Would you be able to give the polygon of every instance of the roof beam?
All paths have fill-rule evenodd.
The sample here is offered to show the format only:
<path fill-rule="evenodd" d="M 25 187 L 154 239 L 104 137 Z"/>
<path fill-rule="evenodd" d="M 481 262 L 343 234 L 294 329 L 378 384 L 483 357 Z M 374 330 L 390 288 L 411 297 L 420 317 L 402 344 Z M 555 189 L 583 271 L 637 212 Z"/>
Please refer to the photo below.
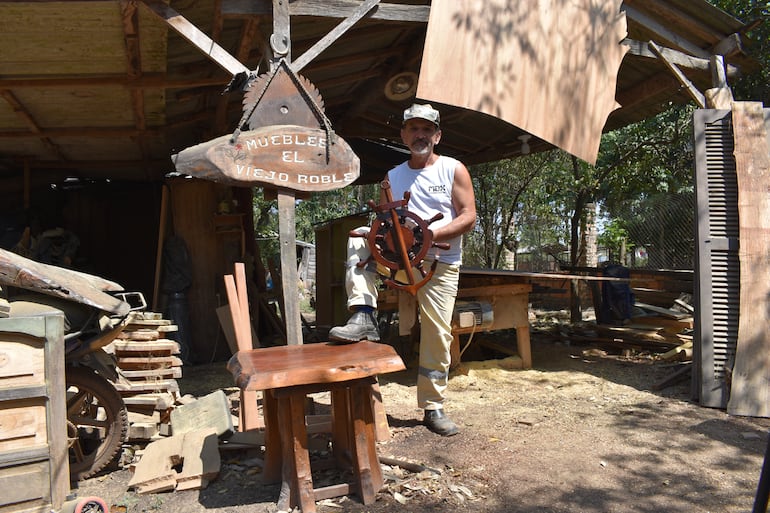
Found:
<path fill-rule="evenodd" d="M 250 73 L 249 69 L 204 33 L 175 10 L 159 0 L 142 0 L 143 4 L 153 13 L 164 21 L 214 62 L 234 76 L 240 73 Z"/>
<path fill-rule="evenodd" d="M 347 18 L 357 9 L 361 7 L 361 2 L 353 0 L 296 0 L 289 3 L 289 15 L 294 16 L 311 16 L 341 18 Z M 380 3 L 369 16 L 372 19 L 389 21 L 427 23 L 430 11 L 430 5 L 415 5 Z M 272 0 L 222 0 L 222 12 L 223 16 L 235 17 L 272 14 Z"/>
<path fill-rule="evenodd" d="M 668 60 L 656 43 L 650 40 L 649 45 L 650 50 L 658 56 L 674 75 L 685 88 L 690 96 L 694 99 L 700 108 L 706 108 L 706 101 L 705 97 L 685 75 L 681 71 L 676 65 Z"/>
<path fill-rule="evenodd" d="M 380 0 L 365 0 L 363 3 L 331 31 L 318 41 L 312 47 L 291 63 L 291 67 L 294 72 L 299 72 L 316 57 L 338 39 L 350 28 L 374 8 L 376 7 Z"/>
<path fill-rule="evenodd" d="M 0 138 L 5 139 L 44 138 L 76 137 L 111 138 L 121 138 L 145 136 L 154 137 L 161 137 L 164 133 L 159 129 L 151 128 L 153 129 L 130 127 L 72 127 L 68 128 L 50 128 L 44 129 L 38 128 L 37 132 L 19 130 L 9 131 L 0 131 Z"/>
<path fill-rule="evenodd" d="M 13 78 L 0 77 L 0 88 L 5 89 L 38 88 L 50 89 L 55 88 L 70 88 L 77 87 L 92 88 L 112 85 L 130 88 L 150 88 L 175 89 L 221 85 L 225 85 L 231 80 L 231 76 L 224 76 L 171 78 L 166 73 L 149 73 L 136 78 L 130 78 L 123 74 L 107 74 L 103 75 L 91 74 L 78 76 L 66 75 L 56 76 L 48 75 L 44 77 L 40 76 L 17 76 Z"/>
<path fill-rule="evenodd" d="M 660 51 L 668 61 L 680 67 L 705 72 L 710 72 L 710 60 L 705 58 L 695 57 L 676 50 L 658 45 Z M 650 50 L 648 43 L 629 39 L 626 39 L 622 42 L 629 47 L 629 54 L 640 57 L 654 59 L 658 58 L 656 54 Z M 728 76 L 736 76 L 739 72 L 737 67 L 732 65 L 727 65 L 727 72 Z"/>
<path fill-rule="evenodd" d="M 0 95 L 6 101 L 21 120 L 28 126 L 31 131 L 29 134 L 34 137 L 39 139 L 56 157 L 62 160 L 67 160 L 60 147 L 55 144 L 47 137 L 42 133 L 43 131 L 34 118 L 25 107 L 11 91 L 2 89 Z"/>
<path fill-rule="evenodd" d="M 138 12 L 136 1 L 130 0 L 121 0 L 120 5 L 125 47 L 127 75 L 131 78 L 140 77 L 142 73 L 141 48 L 139 33 Z M 130 92 L 132 110 L 135 126 L 140 132 L 146 128 L 146 122 L 144 90 L 134 88 Z M 132 138 L 138 146 L 143 160 L 147 158 L 148 150 L 146 141 L 140 134 Z"/>
<path fill-rule="evenodd" d="M 656 40 L 664 41 L 672 46 L 677 47 L 695 56 L 707 59 L 710 57 L 710 53 L 687 40 L 671 30 L 655 19 L 629 5 L 624 3 L 621 10 L 625 12 L 628 18 L 641 25 L 656 35 Z"/>

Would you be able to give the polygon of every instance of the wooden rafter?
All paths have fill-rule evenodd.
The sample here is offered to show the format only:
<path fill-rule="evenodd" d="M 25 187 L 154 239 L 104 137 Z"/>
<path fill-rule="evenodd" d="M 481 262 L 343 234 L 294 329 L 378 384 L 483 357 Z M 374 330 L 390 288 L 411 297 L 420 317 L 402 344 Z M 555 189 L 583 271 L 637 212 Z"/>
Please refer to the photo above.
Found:
<path fill-rule="evenodd" d="M 376 7 L 380 0 L 366 0 L 338 25 L 298 58 L 292 62 L 291 67 L 296 72 L 300 71 L 320 54 L 324 50 L 332 44 L 356 23 L 369 13 L 372 9 Z"/>
<path fill-rule="evenodd" d="M 659 73 L 649 79 L 630 88 L 620 91 L 616 95 L 616 99 L 623 109 L 633 109 L 635 106 L 642 105 L 650 99 L 677 90 L 679 85 L 676 79 L 669 73 Z"/>
<path fill-rule="evenodd" d="M 248 73 L 249 69 L 184 17 L 164 3 L 158 0 L 142 0 L 143 4 L 154 14 L 158 16 L 171 27 L 213 61 L 233 76 L 243 72 Z"/>
<path fill-rule="evenodd" d="M 241 32 L 237 49 L 234 57 L 243 63 L 248 61 L 251 50 L 257 42 L 265 40 L 259 26 L 259 18 L 253 17 L 244 22 Z M 221 133 L 233 127 L 228 126 L 228 119 L 227 115 L 228 111 L 229 95 L 221 95 L 217 103 L 216 114 L 216 118 L 214 125 L 216 133 Z M 222 17 L 218 16 L 219 20 Z M 264 43 L 261 48 L 264 48 Z"/>
<path fill-rule="evenodd" d="M 289 14 L 295 16 L 321 16 L 335 18 L 346 18 L 361 6 L 361 2 L 353 0 L 336 0 L 332 2 L 327 0 L 296 0 L 289 3 Z M 371 15 L 371 19 L 404 22 L 427 23 L 430 10 L 430 5 L 421 6 L 381 3 Z M 270 15 L 272 11 L 272 0 L 223 0 L 222 11 L 224 16 L 237 17 L 259 15 Z"/>
<path fill-rule="evenodd" d="M 39 138 L 42 143 L 46 147 L 58 158 L 62 160 L 66 159 L 60 147 L 52 142 L 50 138 L 42 134 L 42 129 L 35 119 L 13 93 L 12 91 L 5 89 L 1 89 L 0 94 L 11 107 L 15 113 L 28 127 L 34 137 Z"/>
<path fill-rule="evenodd" d="M 657 55 L 685 88 L 690 95 L 696 102 L 700 108 L 706 108 L 706 101 L 705 97 L 674 63 L 668 60 L 656 43 L 650 40 L 649 45 L 650 50 Z"/>
<path fill-rule="evenodd" d="M 701 48 L 683 37 L 679 34 L 669 29 L 659 21 L 651 16 L 638 10 L 630 5 L 624 4 L 623 8 L 628 18 L 641 25 L 654 34 L 656 41 L 664 42 L 674 47 L 677 47 L 694 56 L 708 59 L 710 55 L 708 51 Z"/>
<path fill-rule="evenodd" d="M 681 68 L 690 69 L 700 71 L 709 71 L 710 67 L 710 60 L 705 58 L 695 57 L 673 49 L 658 45 L 658 47 L 667 60 Z M 647 42 L 626 39 L 622 42 L 629 47 L 629 54 L 640 57 L 656 59 L 658 56 L 654 52 L 650 50 Z M 730 65 L 726 68 L 728 76 L 736 76 L 739 72 L 737 67 Z"/>
<path fill-rule="evenodd" d="M 44 89 L 60 88 L 64 89 L 81 87 L 90 88 L 97 86 L 119 86 L 137 88 L 148 88 L 175 89 L 224 85 L 230 80 L 230 76 L 223 75 L 207 77 L 197 77 L 193 76 L 181 78 L 171 77 L 164 73 L 148 73 L 134 79 L 122 74 L 88 74 L 75 77 L 69 76 L 56 76 L 40 77 L 36 76 L 9 78 L 0 77 L 0 88 L 5 89 L 39 88 Z"/>
<path fill-rule="evenodd" d="M 141 47 L 140 40 L 137 6 L 135 0 L 121 0 L 120 3 L 125 47 L 127 76 L 131 79 L 141 78 L 142 72 Z M 144 90 L 140 88 L 132 88 L 130 92 L 132 112 L 135 126 L 139 133 L 131 137 L 138 146 L 143 160 L 147 159 L 149 154 L 144 132 L 146 128 L 145 103 Z"/>

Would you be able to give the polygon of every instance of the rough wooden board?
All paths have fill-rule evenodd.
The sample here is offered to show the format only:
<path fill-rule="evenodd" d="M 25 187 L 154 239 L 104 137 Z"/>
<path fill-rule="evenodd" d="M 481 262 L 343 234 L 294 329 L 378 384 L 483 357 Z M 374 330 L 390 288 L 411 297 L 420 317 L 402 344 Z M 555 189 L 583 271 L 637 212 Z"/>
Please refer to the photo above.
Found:
<path fill-rule="evenodd" d="M 128 488 L 135 488 L 138 493 L 148 493 L 173 490 L 176 486 L 177 472 L 172 468 L 179 463 L 185 436 L 172 437 L 150 443 L 145 449 L 140 460 L 136 465 L 133 476 L 128 483 Z"/>
<path fill-rule="evenodd" d="M 216 478 L 220 469 L 221 461 L 218 446 L 218 437 L 213 431 L 202 429 L 185 434 L 185 440 L 182 471 L 177 477 L 177 490 L 201 489 L 206 487 L 211 479 Z"/>
<path fill-rule="evenodd" d="M 179 354 L 180 350 L 179 344 L 175 341 L 168 339 L 159 339 L 150 341 L 132 340 L 116 340 L 112 343 L 116 354 L 125 353 L 152 353 Z"/>
<path fill-rule="evenodd" d="M 234 429 L 230 414 L 230 404 L 223 390 L 218 390 L 189 403 L 175 408 L 171 413 L 171 423 L 174 433 L 177 435 L 205 428 L 211 428 L 219 435 L 232 433 Z"/>
<path fill-rule="evenodd" d="M 140 357 L 119 357 L 117 363 L 120 368 L 125 369 L 150 369 L 174 367 L 180 367 L 184 364 L 180 358 L 172 356 L 142 356 Z"/>
<path fill-rule="evenodd" d="M 159 331 L 152 329 L 140 329 L 138 330 L 124 331 L 117 335 L 117 339 L 122 340 L 131 340 L 144 341 L 157 340 L 160 336 Z"/>
<path fill-rule="evenodd" d="M 687 318 L 693 315 L 690 313 L 685 313 L 674 310 L 663 308 L 648 304 L 639 302 L 635 302 L 635 306 L 662 316 L 677 320 Z"/>
<path fill-rule="evenodd" d="M 159 381 L 147 382 L 115 383 L 114 385 L 117 390 L 122 393 L 127 392 L 178 392 L 179 388 L 178 383 L 174 380 L 157 380 Z"/>
<path fill-rule="evenodd" d="M 130 380 L 145 380 L 148 378 L 164 378 L 177 379 L 182 377 L 182 367 L 172 367 L 168 368 L 145 370 L 126 370 L 122 369 L 119 371 L 122 376 Z"/>
<path fill-rule="evenodd" d="M 148 393 L 146 394 L 140 394 L 129 397 L 124 397 L 123 400 L 128 407 L 136 406 L 137 407 L 151 407 L 157 410 L 166 410 L 170 408 L 174 405 L 174 397 L 169 393 Z"/>
<path fill-rule="evenodd" d="M 770 417 L 770 339 L 767 328 L 770 323 L 770 311 L 767 306 L 767 300 L 770 295 L 770 282 L 766 278 L 770 273 L 770 194 L 770 157 L 762 103 L 736 102 L 733 106 L 734 149 L 738 187 L 740 283 L 740 312 L 735 362 L 727 411 L 733 415 Z"/>
<path fill-rule="evenodd" d="M 218 450 L 218 439 L 213 429 L 202 429 L 155 441 L 147 445 L 128 484 L 128 488 L 135 488 L 138 493 L 150 493 L 162 491 L 203 488 L 218 474 L 221 462 Z M 177 473 L 173 467 L 182 464 L 181 472 Z"/>
<path fill-rule="evenodd" d="M 134 422 L 129 424 L 128 439 L 131 440 L 149 440 L 159 434 L 159 427 L 158 423 L 150 422 Z"/>
<path fill-rule="evenodd" d="M 512 2 L 505 0 L 432 0 L 416 97 L 477 110 L 498 117 L 590 163 L 595 162 L 603 128 L 610 113 L 618 107 L 614 96 L 617 74 L 628 47 L 621 44 L 627 33 L 625 14 L 620 12 L 621 0 L 604 1 L 580 0 L 559 3 L 557 8 L 550 3 Z"/>

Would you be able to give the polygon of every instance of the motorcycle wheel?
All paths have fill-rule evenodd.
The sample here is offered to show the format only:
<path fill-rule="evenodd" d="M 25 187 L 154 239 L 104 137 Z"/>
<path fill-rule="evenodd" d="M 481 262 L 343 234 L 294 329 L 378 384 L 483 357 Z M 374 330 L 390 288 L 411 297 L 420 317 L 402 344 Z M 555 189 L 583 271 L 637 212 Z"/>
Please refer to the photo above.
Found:
<path fill-rule="evenodd" d="M 128 430 L 128 421 L 127 412 L 122 397 L 110 382 L 86 367 L 66 367 L 67 413 L 70 477 L 73 482 L 89 478 L 95 475 L 116 459 L 126 438 Z"/>

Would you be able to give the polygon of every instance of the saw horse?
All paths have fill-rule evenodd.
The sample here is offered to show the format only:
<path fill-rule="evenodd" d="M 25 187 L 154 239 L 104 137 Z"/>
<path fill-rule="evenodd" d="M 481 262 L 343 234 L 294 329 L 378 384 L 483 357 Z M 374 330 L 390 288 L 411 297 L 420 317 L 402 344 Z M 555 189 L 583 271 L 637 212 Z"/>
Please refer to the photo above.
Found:
<path fill-rule="evenodd" d="M 407 205 L 410 198 L 409 190 L 405 192 L 403 199 L 394 201 L 389 181 L 387 179 L 379 183 L 386 202 L 377 205 L 373 200 L 369 200 L 368 205 L 376 214 L 368 234 L 352 231 L 348 235 L 352 237 L 366 237 L 369 245 L 371 256 L 357 264 L 359 268 L 367 266 L 372 260 L 389 270 L 389 275 L 382 280 L 387 287 L 402 290 L 414 296 L 420 288 L 428 282 L 434 273 L 439 260 L 434 260 L 428 272 L 424 269 L 423 261 L 430 248 L 434 247 L 444 250 L 450 249 L 450 244 L 433 242 L 433 234 L 429 228 L 430 224 L 443 218 L 443 214 L 438 213 L 427 222 L 408 209 Z M 405 281 L 398 276 L 401 270 L 407 276 Z M 413 268 L 420 272 L 421 279 L 417 279 Z"/>

